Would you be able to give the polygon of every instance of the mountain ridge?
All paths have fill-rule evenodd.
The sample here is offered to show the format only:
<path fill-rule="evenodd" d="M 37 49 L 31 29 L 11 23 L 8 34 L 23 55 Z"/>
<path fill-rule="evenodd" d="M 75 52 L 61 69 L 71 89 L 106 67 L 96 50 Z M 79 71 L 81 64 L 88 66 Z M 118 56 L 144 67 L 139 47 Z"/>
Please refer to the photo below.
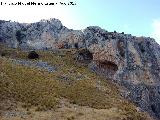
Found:
<path fill-rule="evenodd" d="M 75 59 L 80 62 L 81 61 L 89 61 L 88 66 L 91 70 L 107 78 L 112 79 L 112 81 L 126 88 L 123 94 L 125 98 L 129 99 L 135 103 L 143 110 L 149 112 L 153 116 L 160 118 L 160 55 L 160 46 L 153 38 L 147 37 L 137 37 L 130 34 L 118 33 L 116 31 L 112 32 L 109 32 L 99 27 L 93 26 L 88 27 L 83 30 L 74 30 L 66 28 L 58 19 L 52 19 L 48 20 L 44 20 L 24 26 L 23 24 L 8 22 L 0 22 L 0 41 L 6 44 L 11 47 L 24 49 L 28 50 L 33 49 L 51 50 L 64 49 L 86 49 L 77 53 Z M 90 55 L 90 57 L 86 56 Z"/>

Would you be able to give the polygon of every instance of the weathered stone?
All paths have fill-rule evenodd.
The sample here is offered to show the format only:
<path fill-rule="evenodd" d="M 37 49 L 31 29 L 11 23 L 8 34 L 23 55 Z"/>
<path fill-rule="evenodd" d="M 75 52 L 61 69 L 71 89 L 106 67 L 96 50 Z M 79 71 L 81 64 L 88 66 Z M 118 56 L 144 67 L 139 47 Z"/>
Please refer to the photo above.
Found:
<path fill-rule="evenodd" d="M 78 50 L 74 55 L 74 59 L 80 63 L 84 63 L 87 64 L 91 63 L 92 59 L 93 61 L 93 56 L 91 52 L 89 50 L 85 49 L 80 49 L 82 50 Z"/>
<path fill-rule="evenodd" d="M 111 79 L 121 85 L 127 88 L 127 93 L 131 93 L 126 96 L 125 94 L 125 97 L 133 101 L 139 106 L 140 106 L 142 110 L 148 111 L 151 115 L 156 116 L 160 119 L 160 111 L 159 107 L 160 99 L 160 94 L 158 93 L 157 92 L 160 86 L 160 46 L 156 43 L 154 39 L 150 38 L 142 37 L 134 37 L 129 34 L 110 33 L 106 32 L 104 33 L 104 30 L 99 28 L 100 27 L 88 27 L 85 31 L 86 44 L 88 49 L 92 52 L 93 56 L 93 61 L 91 66 L 90 64 L 90 68 L 96 72 L 106 77 Z M 104 36 L 101 34 L 104 34 L 108 35 L 108 37 Z M 113 38 L 114 35 L 114 40 Z"/>
<path fill-rule="evenodd" d="M 57 70 L 56 66 L 52 66 L 50 65 L 46 62 L 40 61 L 42 60 L 34 61 L 35 62 L 28 60 L 23 60 L 9 59 L 13 62 L 11 63 L 22 65 L 33 68 L 36 68 L 41 70 L 45 70 L 49 72 L 55 72 Z"/>
<path fill-rule="evenodd" d="M 84 37 L 82 31 L 75 30 L 73 31 L 64 33 L 60 35 L 59 40 L 60 41 L 67 43 L 68 48 L 81 48 L 85 47 L 84 42 Z"/>

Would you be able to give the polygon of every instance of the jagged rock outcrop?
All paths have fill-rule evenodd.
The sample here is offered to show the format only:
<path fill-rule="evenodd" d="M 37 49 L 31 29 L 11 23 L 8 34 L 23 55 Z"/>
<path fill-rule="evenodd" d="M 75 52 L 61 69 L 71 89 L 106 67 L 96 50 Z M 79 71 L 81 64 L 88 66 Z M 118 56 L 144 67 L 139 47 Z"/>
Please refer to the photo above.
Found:
<path fill-rule="evenodd" d="M 154 116 L 160 117 L 160 47 L 153 38 L 139 37 L 132 36 L 129 34 L 124 34 L 112 32 L 108 32 L 98 27 L 89 27 L 83 32 L 85 33 L 86 41 L 87 48 L 90 50 L 93 55 L 93 62 L 90 66 L 94 71 L 104 76 L 113 80 L 113 81 L 118 83 L 126 88 L 127 88 L 124 95 L 129 99 L 133 101 L 144 110 L 150 112 Z"/>
<path fill-rule="evenodd" d="M 66 48 L 75 48 L 75 44 L 78 44 L 84 47 L 83 44 L 83 33 L 79 30 L 75 30 L 69 29 L 62 25 L 61 21 L 57 19 L 51 19 L 47 20 L 42 20 L 38 22 L 29 24 L 24 23 L 22 24 L 16 22 L 6 21 L 0 21 L 0 41 L 3 42 L 7 43 L 8 46 L 13 47 L 27 48 L 42 49 L 47 49 Z"/>
<path fill-rule="evenodd" d="M 90 64 L 93 59 L 93 55 L 89 50 L 85 49 L 80 49 L 79 51 L 78 49 L 74 55 L 74 58 L 77 62 L 78 63 L 82 64 L 83 66 L 86 65 L 88 66 L 89 62 Z"/>
<path fill-rule="evenodd" d="M 26 33 L 27 34 L 26 38 L 28 45 L 28 46 L 39 49 L 50 48 L 54 48 L 56 43 L 58 40 L 61 33 L 65 32 L 69 32 L 70 30 L 63 26 L 61 22 L 57 19 L 52 19 L 48 20 L 42 20 L 39 22 L 33 23 L 28 25 L 27 28 L 28 26 Z"/>
<path fill-rule="evenodd" d="M 8 46 L 16 48 L 18 47 L 18 41 L 16 36 L 16 32 L 19 30 L 24 28 L 24 25 L 17 22 L 13 22 L 0 20 L 0 41 L 3 42 L 7 43 Z"/>
<path fill-rule="evenodd" d="M 110 79 L 126 88 L 127 89 L 123 92 L 123 96 L 133 101 L 143 110 L 148 111 L 151 115 L 155 116 L 160 119 L 160 45 L 157 44 L 154 39 L 145 37 L 136 37 L 129 34 L 120 33 L 114 32 L 109 32 L 99 27 L 88 27 L 83 30 L 75 30 L 69 29 L 62 25 L 60 21 L 56 19 L 52 19 L 48 20 L 42 20 L 38 22 L 30 24 L 22 24 L 15 22 L 4 21 L 0 21 L 0 42 L 4 42 L 13 47 L 20 47 L 24 49 L 24 47 L 28 48 L 41 49 L 47 49 L 76 48 L 84 48 L 88 50 L 87 54 L 91 55 L 93 60 L 89 65 L 90 68 L 96 72 Z M 78 54 L 78 60 L 86 58 L 86 53 Z"/>

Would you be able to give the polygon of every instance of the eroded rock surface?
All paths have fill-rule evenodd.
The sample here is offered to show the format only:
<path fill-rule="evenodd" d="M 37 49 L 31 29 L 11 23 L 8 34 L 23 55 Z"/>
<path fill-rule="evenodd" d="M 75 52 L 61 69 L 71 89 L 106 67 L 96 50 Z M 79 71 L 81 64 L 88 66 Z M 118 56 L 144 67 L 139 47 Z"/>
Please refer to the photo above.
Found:
<path fill-rule="evenodd" d="M 125 95 L 125 97 L 133 101 L 144 110 L 148 111 L 154 116 L 160 117 L 160 61 L 160 46 L 156 43 L 154 39 L 150 38 L 142 37 L 137 37 L 126 34 L 107 32 L 100 28 L 94 27 L 89 27 L 84 31 L 88 31 L 85 34 L 88 39 L 86 39 L 87 47 L 93 55 L 93 62 L 90 66 L 94 71 L 104 76 L 113 80 L 123 86 L 127 88 Z"/>
<path fill-rule="evenodd" d="M 82 30 L 75 30 L 69 29 L 62 25 L 61 21 L 57 19 L 51 19 L 47 20 L 42 20 L 38 22 L 34 23 L 26 24 L 28 23 L 20 23 L 8 21 L 0 21 L 0 42 L 3 42 L 7 44 L 8 46 L 17 48 L 18 47 L 25 49 L 50 49 L 69 48 L 75 48 L 77 43 L 77 47 L 79 48 L 79 46 L 84 47 L 83 42 L 84 39 L 83 34 L 81 31 Z"/>

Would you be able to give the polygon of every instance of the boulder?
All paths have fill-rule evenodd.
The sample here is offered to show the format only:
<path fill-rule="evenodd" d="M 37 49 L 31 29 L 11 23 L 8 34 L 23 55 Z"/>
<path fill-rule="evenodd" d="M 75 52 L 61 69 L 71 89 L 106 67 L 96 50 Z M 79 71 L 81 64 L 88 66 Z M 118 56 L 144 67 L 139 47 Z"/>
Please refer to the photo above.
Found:
<path fill-rule="evenodd" d="M 34 51 L 30 51 L 28 55 L 28 58 L 31 59 L 38 59 L 39 57 L 39 55 Z"/>

